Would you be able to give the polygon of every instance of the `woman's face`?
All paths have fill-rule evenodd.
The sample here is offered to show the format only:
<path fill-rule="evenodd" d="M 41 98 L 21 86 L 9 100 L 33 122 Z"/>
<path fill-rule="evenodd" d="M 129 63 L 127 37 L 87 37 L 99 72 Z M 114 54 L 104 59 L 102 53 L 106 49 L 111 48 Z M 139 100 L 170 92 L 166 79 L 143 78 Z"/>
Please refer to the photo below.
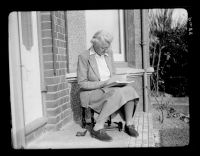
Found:
<path fill-rule="evenodd" d="M 110 46 L 108 43 L 99 39 L 98 41 L 97 39 L 97 41 L 93 43 L 93 45 L 95 52 L 99 55 L 104 55 Z"/>

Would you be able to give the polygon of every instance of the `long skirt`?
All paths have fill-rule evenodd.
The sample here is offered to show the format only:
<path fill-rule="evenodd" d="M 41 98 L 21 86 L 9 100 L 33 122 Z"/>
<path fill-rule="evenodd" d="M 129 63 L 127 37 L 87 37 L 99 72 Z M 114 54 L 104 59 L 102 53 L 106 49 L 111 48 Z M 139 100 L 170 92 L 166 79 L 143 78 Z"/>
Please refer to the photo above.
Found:
<path fill-rule="evenodd" d="M 105 93 L 104 92 L 102 89 L 97 89 L 93 91 L 90 95 L 89 103 L 89 107 L 98 113 L 101 113 L 101 116 L 103 116 L 106 118 L 118 110 L 129 101 L 136 99 L 139 99 L 139 97 L 137 93 L 133 87 L 131 86 L 125 86 L 123 87 L 113 87 L 109 88 L 109 91 Z M 105 104 L 107 108 L 106 111 L 101 112 L 101 111 Z"/>

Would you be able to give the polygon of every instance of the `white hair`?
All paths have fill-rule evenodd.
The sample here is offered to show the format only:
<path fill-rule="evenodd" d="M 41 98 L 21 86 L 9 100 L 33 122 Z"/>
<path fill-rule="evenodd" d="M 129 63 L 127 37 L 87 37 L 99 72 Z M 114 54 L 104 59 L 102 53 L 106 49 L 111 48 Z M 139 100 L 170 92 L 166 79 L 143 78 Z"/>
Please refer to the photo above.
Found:
<path fill-rule="evenodd" d="M 112 44 L 111 43 L 113 39 L 113 36 L 109 33 L 104 30 L 100 30 L 96 32 L 93 37 L 91 41 L 92 45 L 95 41 L 96 43 L 98 39 L 99 42 L 99 40 L 107 42 L 108 44 Z"/>

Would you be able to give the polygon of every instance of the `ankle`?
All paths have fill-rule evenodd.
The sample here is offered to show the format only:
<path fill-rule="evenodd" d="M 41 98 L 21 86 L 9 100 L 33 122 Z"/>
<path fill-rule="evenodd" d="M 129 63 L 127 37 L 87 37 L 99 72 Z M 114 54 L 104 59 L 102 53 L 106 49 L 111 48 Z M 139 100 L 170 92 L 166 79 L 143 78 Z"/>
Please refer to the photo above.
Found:
<path fill-rule="evenodd" d="M 104 128 L 104 125 L 96 123 L 93 129 L 93 130 L 97 131 Z"/>
<path fill-rule="evenodd" d="M 132 125 L 132 122 L 126 122 L 125 125 L 128 126 Z"/>

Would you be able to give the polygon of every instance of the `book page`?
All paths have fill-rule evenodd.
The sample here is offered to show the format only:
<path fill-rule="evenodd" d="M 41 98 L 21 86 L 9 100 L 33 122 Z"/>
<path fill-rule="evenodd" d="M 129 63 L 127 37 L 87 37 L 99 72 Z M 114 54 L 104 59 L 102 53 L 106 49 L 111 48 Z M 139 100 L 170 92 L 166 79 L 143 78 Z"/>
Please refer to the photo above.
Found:
<path fill-rule="evenodd" d="M 106 87 L 120 87 L 127 86 L 125 85 L 135 82 L 133 81 L 116 81 L 114 82 L 113 82 L 107 85 Z"/>

